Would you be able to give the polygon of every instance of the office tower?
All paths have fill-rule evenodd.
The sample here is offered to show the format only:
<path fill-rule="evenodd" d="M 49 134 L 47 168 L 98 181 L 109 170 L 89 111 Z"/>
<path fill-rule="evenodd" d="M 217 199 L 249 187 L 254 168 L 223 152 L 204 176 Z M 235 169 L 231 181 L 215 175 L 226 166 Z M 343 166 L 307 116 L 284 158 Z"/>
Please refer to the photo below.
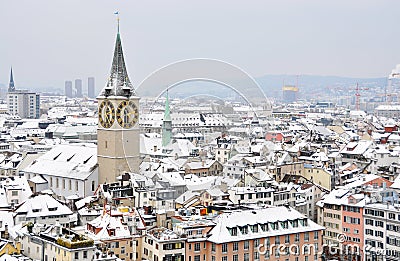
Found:
<path fill-rule="evenodd" d="M 88 80 L 88 97 L 91 98 L 95 98 L 95 78 L 93 77 L 89 77 Z"/>
<path fill-rule="evenodd" d="M 65 81 L 65 96 L 69 98 L 72 98 L 73 96 L 72 81 Z"/>
<path fill-rule="evenodd" d="M 75 82 L 75 89 L 76 93 L 75 97 L 80 98 L 82 98 L 83 97 L 82 92 L 82 80 L 80 79 L 76 79 Z"/>

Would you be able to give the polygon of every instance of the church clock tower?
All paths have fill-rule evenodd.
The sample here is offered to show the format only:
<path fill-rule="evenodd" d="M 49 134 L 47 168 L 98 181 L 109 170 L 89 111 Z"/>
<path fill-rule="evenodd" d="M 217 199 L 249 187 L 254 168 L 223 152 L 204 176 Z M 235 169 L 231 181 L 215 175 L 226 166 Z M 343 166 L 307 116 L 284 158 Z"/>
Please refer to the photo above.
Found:
<path fill-rule="evenodd" d="M 116 181 L 116 177 L 126 172 L 139 172 L 140 156 L 140 140 L 139 125 L 138 121 L 139 117 L 139 99 L 129 79 L 124 60 L 120 34 L 118 24 L 118 29 L 110 75 L 106 85 L 97 98 L 98 102 L 98 125 L 97 136 L 98 142 L 97 146 L 99 170 L 99 183 L 112 182 Z"/>

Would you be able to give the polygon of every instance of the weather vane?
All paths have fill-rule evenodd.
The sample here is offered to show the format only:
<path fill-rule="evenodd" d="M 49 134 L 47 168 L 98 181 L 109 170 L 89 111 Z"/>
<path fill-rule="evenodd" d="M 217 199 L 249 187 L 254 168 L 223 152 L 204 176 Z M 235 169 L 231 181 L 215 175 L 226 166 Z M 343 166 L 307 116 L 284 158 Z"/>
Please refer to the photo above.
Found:
<path fill-rule="evenodd" d="M 116 14 L 117 18 L 118 32 L 119 34 L 119 19 L 120 21 L 119 15 L 119 11 L 117 11 L 115 12 L 114 13 L 115 16 Z"/>

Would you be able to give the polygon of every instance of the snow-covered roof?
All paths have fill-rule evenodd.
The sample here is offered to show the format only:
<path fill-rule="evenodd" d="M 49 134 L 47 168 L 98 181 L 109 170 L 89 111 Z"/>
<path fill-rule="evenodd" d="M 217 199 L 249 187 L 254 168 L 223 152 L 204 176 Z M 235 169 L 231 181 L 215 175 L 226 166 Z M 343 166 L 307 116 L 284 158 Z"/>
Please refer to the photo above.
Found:
<path fill-rule="evenodd" d="M 74 213 L 65 205 L 61 203 L 52 197 L 48 195 L 38 195 L 27 200 L 14 211 L 18 214 L 26 214 L 27 219 L 28 218 L 40 217 L 57 216 L 70 215 Z"/>
<path fill-rule="evenodd" d="M 89 144 L 63 144 L 55 146 L 55 147 L 38 158 L 29 166 L 22 171 L 29 173 L 42 174 L 50 176 L 67 177 L 73 179 L 85 180 L 97 167 L 97 150 L 95 145 Z"/>
<path fill-rule="evenodd" d="M 292 208 L 282 207 L 268 207 L 270 208 L 251 210 L 243 210 L 230 213 L 224 213 L 218 216 L 214 221 L 217 225 L 209 232 L 210 236 L 208 240 L 214 243 L 222 243 L 266 237 L 280 235 L 312 231 L 316 231 L 323 230 L 323 227 L 306 218 L 304 215 Z M 229 233 L 229 228 L 240 227 L 252 225 L 267 224 L 274 222 L 278 222 L 278 228 L 276 229 L 269 228 L 267 232 L 259 228 L 257 232 L 253 232 L 250 228 L 247 233 L 242 234 L 239 228 L 236 236 Z M 307 219 L 307 221 L 304 225 L 299 224 L 294 228 L 290 222 L 288 222 L 288 228 L 283 228 L 279 222 L 285 221 L 304 220 Z"/>

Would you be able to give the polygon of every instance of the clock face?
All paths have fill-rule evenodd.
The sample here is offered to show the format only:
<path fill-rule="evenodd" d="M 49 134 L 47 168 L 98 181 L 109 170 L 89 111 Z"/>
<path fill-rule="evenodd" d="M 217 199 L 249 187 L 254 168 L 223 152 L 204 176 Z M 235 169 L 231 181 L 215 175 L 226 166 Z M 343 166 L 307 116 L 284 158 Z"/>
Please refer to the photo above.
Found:
<path fill-rule="evenodd" d="M 138 109 L 133 101 L 129 101 L 127 100 L 121 102 L 118 107 L 116 113 L 117 120 L 120 126 L 124 128 L 131 128 L 135 125 L 138 120 L 139 116 L 139 112 Z"/>
<path fill-rule="evenodd" d="M 98 110 L 99 122 L 102 127 L 106 128 L 110 128 L 113 124 L 115 120 L 115 109 L 113 105 L 109 100 L 104 100 L 100 105 Z"/>

